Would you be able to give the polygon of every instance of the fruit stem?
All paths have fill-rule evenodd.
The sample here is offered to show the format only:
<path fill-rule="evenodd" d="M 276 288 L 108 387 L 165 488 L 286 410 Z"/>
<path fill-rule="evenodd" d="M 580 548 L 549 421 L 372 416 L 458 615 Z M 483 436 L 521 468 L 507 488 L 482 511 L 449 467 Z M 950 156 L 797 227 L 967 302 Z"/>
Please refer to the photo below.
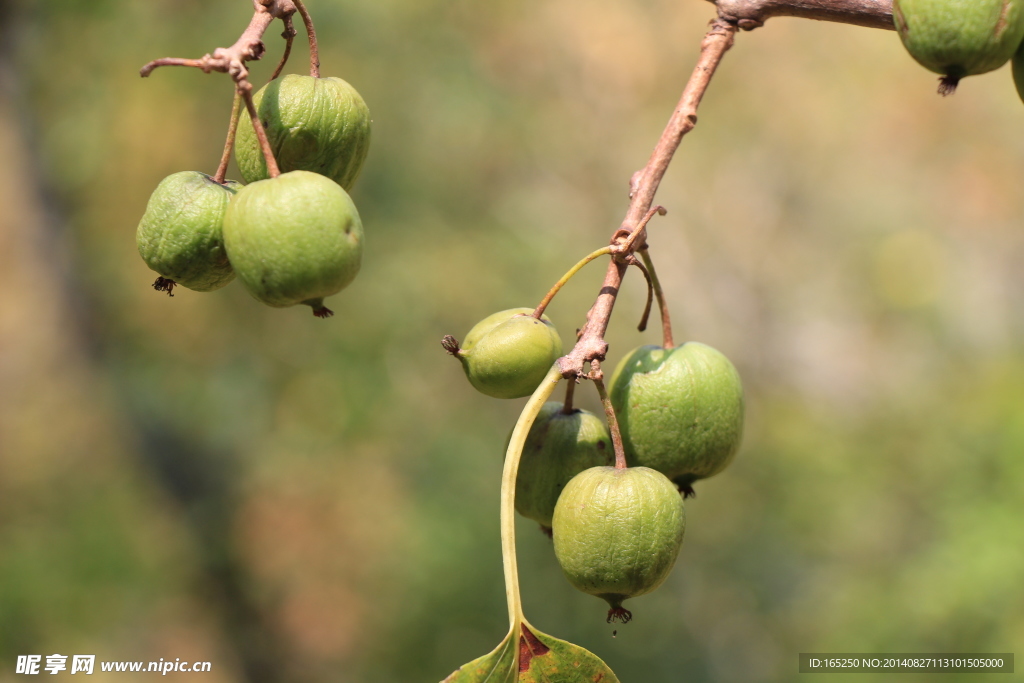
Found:
<path fill-rule="evenodd" d="M 652 307 L 654 295 L 654 285 L 650 274 L 645 266 L 634 256 L 630 255 L 627 261 L 630 265 L 634 265 L 643 273 L 647 287 L 647 298 L 641 320 L 638 326 L 638 331 L 645 332 Z"/>
<path fill-rule="evenodd" d="M 281 34 L 286 41 L 285 49 L 280 61 L 275 69 L 268 82 L 271 82 L 279 77 L 289 58 L 293 43 L 294 38 L 297 34 L 293 24 L 291 15 L 287 15 L 282 20 L 285 26 L 285 30 Z"/>
<path fill-rule="evenodd" d="M 293 0 L 294 5 L 298 10 L 302 18 L 307 31 L 310 51 L 310 75 L 315 78 L 320 78 L 319 68 L 320 64 L 318 53 L 318 48 L 315 30 L 312 19 L 309 13 L 301 0 Z"/>
<path fill-rule="evenodd" d="M 557 364 L 554 364 L 528 401 L 524 407 L 513 430 L 506 453 L 502 477 L 500 501 L 500 521 L 503 565 L 510 627 L 514 632 L 524 620 L 519 584 L 515 537 L 515 517 L 514 500 L 517 475 L 523 449 L 528 433 L 543 405 L 551 395 L 561 378 L 561 373 Z"/>
<path fill-rule="evenodd" d="M 251 91 L 253 86 L 248 81 L 243 79 L 237 83 L 237 91 L 243 98 L 264 157 L 266 162 L 269 178 L 276 178 L 281 174 L 262 123 L 255 108 Z"/>
<path fill-rule="evenodd" d="M 609 254 L 613 251 L 611 246 L 606 246 L 591 253 L 585 257 L 572 267 L 560 280 L 555 283 L 538 305 L 532 314 L 535 318 L 540 319 L 548 305 L 561 288 L 583 267 L 587 264 L 603 255 Z"/>
<path fill-rule="evenodd" d="M 594 361 L 592 365 L 591 379 L 593 380 L 603 404 L 612 440 L 615 457 L 615 468 L 624 470 L 627 466 L 619 424 L 613 407 L 606 390 L 598 362 Z"/>
<path fill-rule="evenodd" d="M 573 401 L 575 388 L 578 380 L 574 379 L 569 379 L 567 382 L 565 397 L 562 412 L 563 414 L 570 415 L 574 413 Z"/>
<path fill-rule="evenodd" d="M 236 88 L 233 100 L 232 108 L 227 136 L 221 158 L 214 179 L 218 183 L 223 185 L 225 181 L 228 166 L 237 130 L 241 109 L 242 98 Z"/>
<path fill-rule="evenodd" d="M 663 338 L 663 347 L 666 349 L 671 349 L 675 347 L 669 310 L 666 299 L 647 247 L 640 250 L 640 255 L 648 271 L 659 305 L 662 324 Z"/>

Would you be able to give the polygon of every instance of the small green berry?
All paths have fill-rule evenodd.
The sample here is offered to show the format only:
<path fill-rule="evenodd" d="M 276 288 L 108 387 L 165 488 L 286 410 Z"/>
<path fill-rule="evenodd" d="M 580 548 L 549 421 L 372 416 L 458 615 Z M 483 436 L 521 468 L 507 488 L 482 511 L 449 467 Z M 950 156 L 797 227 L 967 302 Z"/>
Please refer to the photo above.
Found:
<path fill-rule="evenodd" d="M 235 276 L 224 247 L 222 230 L 224 217 L 230 200 L 242 186 L 234 180 L 219 184 L 211 177 L 201 172 L 183 171 L 164 178 L 150 197 L 146 210 L 137 228 L 136 239 L 139 252 L 146 264 L 160 275 L 153 287 L 173 296 L 173 286 L 178 285 L 200 292 L 213 291 L 228 284 Z"/>
<path fill-rule="evenodd" d="M 482 393 L 497 398 L 517 398 L 529 395 L 535 390 L 562 352 L 562 342 L 554 327 L 545 315 L 538 319 L 532 316 L 533 309 L 519 308 L 503 311 L 490 315 L 472 328 L 461 347 L 453 337 L 447 336 L 441 341 L 445 349 L 460 360 L 471 384 Z"/>
<path fill-rule="evenodd" d="M 516 482 L 515 506 L 517 511 L 525 517 L 537 521 L 545 531 L 550 533 L 555 505 L 564 487 L 574 476 L 591 467 L 613 464 L 614 456 L 610 436 L 603 420 L 589 411 L 576 409 L 566 413 L 561 402 L 549 402 L 542 407 L 525 441 Z"/>
<path fill-rule="evenodd" d="M 609 604 L 608 621 L 619 620 L 627 623 L 633 615 L 621 606 L 624 600 L 651 592 L 667 578 L 677 558 L 684 537 L 685 521 L 683 501 L 675 487 L 663 474 L 644 467 L 618 468 L 610 467 L 594 467 L 579 474 L 567 484 L 556 505 L 553 517 L 553 538 L 556 557 L 567 579 L 579 590 L 606 600 Z"/>
<path fill-rule="evenodd" d="M 285 307 L 301 303 L 311 306 L 318 317 L 327 317 L 333 313 L 323 305 L 323 298 L 340 291 L 354 279 L 361 266 L 363 230 L 357 210 L 347 193 L 336 183 L 325 176 L 305 171 L 292 171 L 272 179 L 257 181 L 243 188 L 228 207 L 224 222 L 224 237 L 228 255 L 243 285 L 259 301 L 274 307 Z"/>
<path fill-rule="evenodd" d="M 610 397 L 618 419 L 625 451 L 630 464 L 648 467 L 659 471 L 672 480 L 687 494 L 692 495 L 692 482 L 717 474 L 729 464 L 738 449 L 742 433 L 744 409 L 741 380 L 733 365 L 723 354 L 709 346 L 694 342 L 688 342 L 669 350 L 656 346 L 643 346 L 635 349 L 619 363 L 610 382 Z"/>
<path fill-rule="evenodd" d="M 896 29 L 906 49 L 923 67 L 943 75 L 938 92 L 944 95 L 952 94 L 961 78 L 994 70 L 1006 63 L 1017 49 L 1024 37 L 1024 0 L 893 0 L 893 16 Z"/>
<path fill-rule="evenodd" d="M 369 150 L 371 120 L 368 108 L 360 95 L 349 83 L 337 77 L 315 78 L 310 76 L 290 74 L 272 81 L 253 95 L 254 104 L 282 173 L 297 170 L 311 171 L 327 176 L 347 190 L 353 186 Z M 269 178 L 265 160 L 250 118 L 243 115 L 238 131 L 235 156 L 243 177 L 248 183 Z"/>

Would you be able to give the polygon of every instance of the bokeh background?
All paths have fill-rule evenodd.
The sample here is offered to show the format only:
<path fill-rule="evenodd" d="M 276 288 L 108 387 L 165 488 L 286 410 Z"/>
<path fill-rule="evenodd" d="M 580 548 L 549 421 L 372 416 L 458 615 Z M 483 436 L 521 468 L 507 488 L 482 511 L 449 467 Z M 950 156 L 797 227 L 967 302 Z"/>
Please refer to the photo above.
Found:
<path fill-rule="evenodd" d="M 353 194 L 367 229 L 364 269 L 353 285 L 328 301 L 337 316 L 319 321 L 305 307 L 277 310 L 257 304 L 237 283 L 214 293 L 157 294 L 134 245 L 134 229 L 158 180 L 178 170 L 215 170 L 232 100 L 226 76 L 170 67 L 140 80 L 138 67 L 160 56 L 196 56 L 234 41 L 252 13 L 248 0 L 5 0 L 0 8 L 0 681 L 13 681 L 17 654 L 92 653 L 102 660 L 209 659 L 211 682 L 434 682 L 496 645 L 506 631 L 497 508 L 502 446 L 523 402 L 491 400 L 476 394 L 438 343 L 498 309 L 533 305 L 572 262 L 605 242 L 625 213 L 627 180 L 645 161 L 688 76 L 713 6 L 698 0 L 374 0 L 307 0 L 319 30 L 324 75 L 340 75 L 360 89 L 374 114 L 373 145 Z M 705 98 L 697 128 L 684 142 L 658 197 L 670 212 L 652 223 L 651 241 L 680 338 L 709 342 L 733 359 L 745 381 L 748 415 L 744 446 L 730 470 L 698 486 L 679 563 L 666 586 L 631 603 L 636 618 L 613 638 L 601 601 L 573 590 L 561 576 L 546 537 L 520 519 L 520 558 L 527 615 L 541 629 L 591 649 L 628 681 L 795 681 L 798 652 L 1006 652 L 1024 644 L 1024 115 L 1008 69 L 965 80 L 953 98 L 936 96 L 936 77 L 912 62 L 893 32 L 776 18 L 736 40 Z M 610 364 L 659 333 L 635 331 L 645 293 L 635 271 L 628 278 L 610 330 Z M 548 311 L 569 340 L 598 290 L 603 267 L 579 274 Z M 263 83 L 283 50 L 275 26 L 253 79 Z M 304 71 L 308 51 L 299 39 L 288 72 Z M 596 409 L 591 387 L 579 399 Z"/>

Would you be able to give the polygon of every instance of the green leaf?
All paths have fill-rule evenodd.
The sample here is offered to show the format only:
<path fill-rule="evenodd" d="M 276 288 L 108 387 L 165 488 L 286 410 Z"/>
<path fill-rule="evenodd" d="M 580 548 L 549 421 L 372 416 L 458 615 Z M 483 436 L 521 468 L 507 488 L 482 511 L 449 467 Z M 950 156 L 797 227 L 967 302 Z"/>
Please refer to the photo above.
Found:
<path fill-rule="evenodd" d="M 514 632 L 510 632 L 494 651 L 461 667 L 441 683 L 619 683 L 619 680 L 601 659 L 583 648 L 540 632 L 523 623 L 520 629 L 518 648 L 512 647 Z"/>

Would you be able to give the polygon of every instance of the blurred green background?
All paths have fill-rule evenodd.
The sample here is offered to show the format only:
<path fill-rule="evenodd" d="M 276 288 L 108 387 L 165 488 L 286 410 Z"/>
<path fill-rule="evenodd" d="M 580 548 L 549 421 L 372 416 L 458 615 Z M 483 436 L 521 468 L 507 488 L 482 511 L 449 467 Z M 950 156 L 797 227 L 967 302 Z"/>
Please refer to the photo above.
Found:
<path fill-rule="evenodd" d="M 495 646 L 506 631 L 497 508 L 502 446 L 523 402 L 481 398 L 438 344 L 496 309 L 532 305 L 577 258 L 605 243 L 625 212 L 627 180 L 646 160 L 691 70 L 713 6 L 698 0 L 373 0 L 307 0 L 321 38 L 323 73 L 346 78 L 362 92 L 375 118 L 371 154 L 353 193 L 367 230 L 363 271 L 351 287 L 328 301 L 337 316 L 318 321 L 305 308 L 267 309 L 234 284 L 213 294 L 157 294 L 133 243 L 135 226 L 158 180 L 177 170 L 215 170 L 232 98 L 226 76 L 170 67 L 140 80 L 138 67 L 160 56 L 196 56 L 235 41 L 252 12 L 247 0 L 6 0 L 0 8 L 0 681 L 13 681 L 17 654 L 92 653 L 102 660 L 209 659 L 212 682 L 434 682 Z M 744 446 L 730 470 L 696 487 L 681 558 L 666 586 L 630 603 L 636 619 L 613 638 L 601 601 L 573 590 L 561 576 L 546 537 L 520 519 L 520 560 L 527 615 L 541 629 L 589 648 L 607 661 L 623 681 L 795 681 L 798 652 L 1006 652 L 1024 642 L 1024 111 L 1007 69 L 967 79 L 950 99 L 935 95 L 936 77 L 911 61 L 893 32 L 775 18 L 762 29 L 737 36 L 657 197 L 670 213 L 653 221 L 650 238 L 680 338 L 704 341 L 727 353 L 744 377 L 749 411 Z M 631 272 L 611 326 L 609 363 L 659 334 L 634 330 L 646 293 Z M 548 310 L 566 340 L 581 323 L 604 273 L 596 264 L 577 277 Z M 263 83 L 282 51 L 276 25 L 252 80 Z M 303 72 L 308 54 L 300 38 L 287 71 Z M 583 387 L 580 402 L 596 409 L 592 387 Z"/>

